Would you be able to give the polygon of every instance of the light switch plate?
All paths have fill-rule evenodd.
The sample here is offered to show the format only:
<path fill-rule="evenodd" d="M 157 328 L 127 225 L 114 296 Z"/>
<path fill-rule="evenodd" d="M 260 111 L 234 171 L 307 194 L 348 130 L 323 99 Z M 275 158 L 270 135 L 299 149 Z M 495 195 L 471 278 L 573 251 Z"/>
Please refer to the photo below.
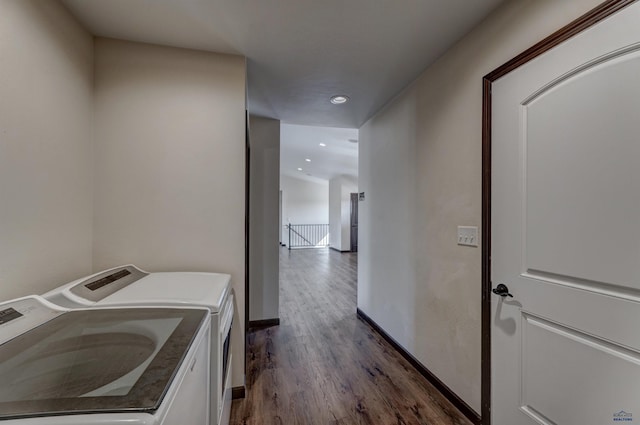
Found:
<path fill-rule="evenodd" d="M 458 245 L 470 246 L 477 247 L 478 245 L 478 227 L 472 226 L 458 226 L 457 237 L 457 241 Z"/>

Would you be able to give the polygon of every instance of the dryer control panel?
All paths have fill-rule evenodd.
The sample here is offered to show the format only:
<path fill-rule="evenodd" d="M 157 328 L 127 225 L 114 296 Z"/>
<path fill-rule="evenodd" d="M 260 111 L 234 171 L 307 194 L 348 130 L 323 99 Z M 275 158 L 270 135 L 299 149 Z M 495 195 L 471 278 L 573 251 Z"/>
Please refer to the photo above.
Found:
<path fill-rule="evenodd" d="M 149 274 L 131 265 L 115 268 L 111 269 L 80 281 L 70 288 L 70 292 L 79 297 L 92 302 L 98 302 L 129 285 L 148 275 Z"/>

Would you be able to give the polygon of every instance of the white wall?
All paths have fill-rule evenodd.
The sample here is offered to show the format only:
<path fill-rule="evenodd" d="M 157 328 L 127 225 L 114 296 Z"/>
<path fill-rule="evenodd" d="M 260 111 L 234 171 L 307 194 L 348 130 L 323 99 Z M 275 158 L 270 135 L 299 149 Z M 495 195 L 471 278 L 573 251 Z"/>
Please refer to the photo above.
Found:
<path fill-rule="evenodd" d="M 364 125 L 360 130 L 359 167 L 359 191 L 366 191 L 366 200 L 360 203 L 358 306 L 476 411 L 481 409 L 481 253 L 479 248 L 462 247 L 456 244 L 457 225 L 481 226 L 481 147 L 482 77 L 514 56 L 597 5 L 600 0 L 517 0 L 506 3 L 423 73 L 416 82 Z"/>
<path fill-rule="evenodd" d="M 329 214 L 329 190 L 327 181 L 314 181 L 294 178 L 285 175 L 281 175 L 280 180 L 280 187 L 283 193 L 283 224 L 328 224 Z M 287 238 L 283 238 L 286 244 Z"/>
<path fill-rule="evenodd" d="M 337 176 L 329 181 L 329 214 L 330 236 L 330 246 L 335 249 L 341 251 L 350 251 L 351 247 L 350 238 L 350 215 L 351 211 L 350 194 L 358 191 L 357 181 L 354 177 L 346 176 Z"/>
<path fill-rule="evenodd" d="M 105 39 L 95 39 L 95 80 L 96 160 L 95 165 L 94 270 L 131 262 L 149 271 L 205 271 L 230 273 L 235 291 L 237 313 L 234 321 L 233 366 L 233 386 L 244 384 L 245 186 L 245 60 L 240 57 Z"/>
<path fill-rule="evenodd" d="M 93 39 L 58 2 L 23 0 L 1 0 L 0 5 L 0 300 L 46 291 L 91 271 L 92 251 L 92 100 Z"/>
<path fill-rule="evenodd" d="M 341 220 L 342 220 L 341 210 L 342 206 L 342 180 L 340 176 L 329 179 L 329 229 L 330 235 L 329 246 L 337 250 L 341 250 L 342 240 L 341 236 L 342 226 Z"/>
<path fill-rule="evenodd" d="M 253 321 L 257 320 L 274 319 L 279 317 L 279 201 L 280 121 L 251 115 L 249 119 L 250 137 L 250 194 L 249 247 L 249 319 Z"/>

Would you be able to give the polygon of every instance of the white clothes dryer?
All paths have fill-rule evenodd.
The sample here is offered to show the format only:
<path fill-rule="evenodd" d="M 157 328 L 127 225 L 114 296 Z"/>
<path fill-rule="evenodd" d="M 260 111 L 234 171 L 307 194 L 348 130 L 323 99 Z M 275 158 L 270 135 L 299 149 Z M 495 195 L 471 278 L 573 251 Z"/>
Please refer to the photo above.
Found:
<path fill-rule="evenodd" d="M 131 264 L 106 270 L 61 286 L 43 295 L 49 301 L 60 306 L 72 309 L 93 306 L 123 306 L 127 305 L 148 306 L 196 306 L 208 309 L 210 313 L 211 324 L 210 409 L 210 425 L 229 425 L 232 395 L 231 368 L 232 361 L 231 346 L 231 330 L 234 312 L 234 301 L 233 292 L 230 286 L 230 275 L 217 273 L 174 272 L 158 273 L 148 273 Z"/>
<path fill-rule="evenodd" d="M 0 420 L 6 425 L 176 425 L 205 425 L 209 423 L 209 387 L 208 383 L 210 323 L 207 309 L 170 307 L 66 309 L 56 306 L 37 296 L 29 296 L 0 304 Z"/>

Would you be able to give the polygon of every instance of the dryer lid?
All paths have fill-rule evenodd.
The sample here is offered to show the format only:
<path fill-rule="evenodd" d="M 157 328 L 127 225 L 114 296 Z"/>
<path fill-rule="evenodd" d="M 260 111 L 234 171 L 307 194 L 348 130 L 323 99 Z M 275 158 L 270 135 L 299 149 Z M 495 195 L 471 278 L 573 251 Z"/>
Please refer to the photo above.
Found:
<path fill-rule="evenodd" d="M 159 407 L 191 345 L 198 331 L 208 318 L 207 310 L 156 308 L 120 308 L 114 309 L 79 310 L 63 313 L 33 329 L 12 338 L 0 346 L 0 419 L 71 414 L 135 411 L 152 413 Z M 17 326 L 24 316 L 0 325 L 0 334 L 11 332 L 8 325 Z"/>
<path fill-rule="evenodd" d="M 217 273 L 179 272 L 168 272 L 164 273 L 151 273 L 133 284 L 125 287 L 102 300 L 99 304 L 106 305 L 168 305 L 197 306 L 209 309 L 211 313 L 218 313 L 230 290 L 230 275 Z"/>
<path fill-rule="evenodd" d="M 125 265 L 100 272 L 90 276 L 71 282 L 45 294 L 45 298 L 57 305 L 75 308 L 99 304 L 103 305 L 188 306 L 197 306 L 209 309 L 211 313 L 218 313 L 230 290 L 230 275 L 222 273 L 200 272 L 165 272 L 147 273 L 132 265 Z"/>

